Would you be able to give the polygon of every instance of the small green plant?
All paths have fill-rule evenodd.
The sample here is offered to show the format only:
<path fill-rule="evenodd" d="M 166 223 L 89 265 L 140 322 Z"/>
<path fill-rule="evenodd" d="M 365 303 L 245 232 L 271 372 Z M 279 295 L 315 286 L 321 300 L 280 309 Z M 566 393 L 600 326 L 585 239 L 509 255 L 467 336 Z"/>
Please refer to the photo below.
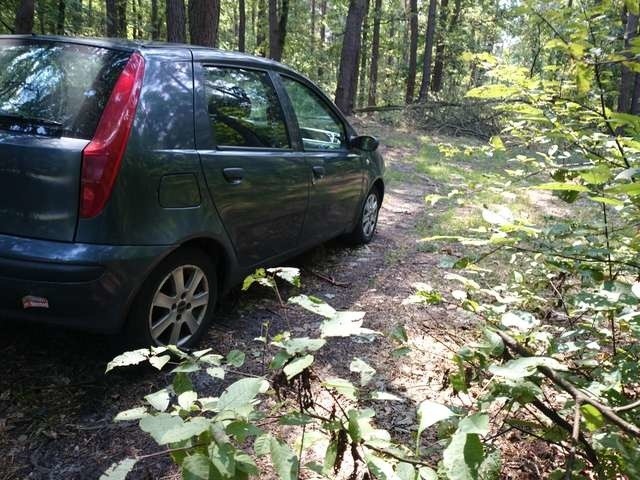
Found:
<path fill-rule="evenodd" d="M 257 376 L 241 372 L 246 355 L 237 349 L 222 355 L 209 349 L 188 353 L 174 346 L 148 348 L 124 353 L 108 364 L 107 370 L 148 362 L 157 369 L 172 367 L 173 381 L 170 386 L 146 396 L 143 405 L 119 413 L 114 420 L 118 422 L 138 422 L 140 429 L 149 434 L 161 448 L 158 452 L 133 458 L 127 458 L 113 465 L 103 476 L 104 480 L 123 479 L 136 463 L 155 456 L 168 455 L 180 468 L 184 479 L 239 479 L 262 476 L 260 457 L 266 457 L 279 478 L 286 480 L 297 479 L 304 470 L 329 479 L 345 468 L 351 469 L 349 478 L 411 479 L 436 479 L 435 466 L 424 457 L 420 445 L 420 433 L 439 420 L 457 416 L 447 407 L 427 401 L 419 406 L 417 413 L 419 428 L 415 446 L 410 447 L 393 442 L 389 431 L 375 427 L 375 410 L 362 405 L 401 400 L 390 392 L 374 390 L 370 384 L 377 371 L 360 358 L 354 358 L 348 367 L 358 382 L 345 378 L 321 378 L 314 368 L 315 357 L 331 338 L 357 336 L 371 338 L 381 333 L 363 327 L 364 312 L 339 311 L 314 296 L 294 295 L 286 303 L 298 306 L 322 318 L 318 337 L 292 337 L 288 331 L 271 336 L 267 325 L 263 330 L 263 335 L 255 340 L 269 353 L 265 375 Z M 299 272 L 292 268 L 276 268 L 257 271 L 245 280 L 243 289 L 259 284 L 273 290 L 285 312 L 288 307 L 282 299 L 277 280 L 283 280 L 299 288 Z M 241 377 L 229 385 L 219 397 L 203 396 L 194 386 L 191 376 L 205 374 L 220 381 L 229 377 Z M 479 448 L 472 462 L 481 462 L 482 445 L 465 442 L 466 435 L 477 435 L 481 429 L 462 422 L 457 442 L 448 450 L 449 461 L 470 447 Z M 403 327 L 397 324 L 388 334 L 395 345 L 394 356 L 407 354 L 409 342 Z M 323 458 L 316 458 L 307 451 L 317 444 L 323 445 Z M 288 441 L 293 430 L 297 431 L 296 440 Z"/>

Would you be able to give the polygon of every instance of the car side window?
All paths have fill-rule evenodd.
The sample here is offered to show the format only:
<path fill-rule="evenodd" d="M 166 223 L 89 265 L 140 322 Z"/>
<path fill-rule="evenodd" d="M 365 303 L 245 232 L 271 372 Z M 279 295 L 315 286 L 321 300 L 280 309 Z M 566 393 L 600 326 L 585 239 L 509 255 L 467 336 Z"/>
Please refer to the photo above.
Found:
<path fill-rule="evenodd" d="M 282 81 L 296 115 L 303 144 L 304 150 L 332 150 L 342 148 L 345 144 L 345 134 L 343 125 L 323 99 L 305 85 L 291 78 L 283 76 Z"/>
<path fill-rule="evenodd" d="M 266 72 L 230 67 L 205 67 L 205 84 L 208 112 L 216 145 L 223 147 L 291 148 L 282 109 L 275 91 Z"/>

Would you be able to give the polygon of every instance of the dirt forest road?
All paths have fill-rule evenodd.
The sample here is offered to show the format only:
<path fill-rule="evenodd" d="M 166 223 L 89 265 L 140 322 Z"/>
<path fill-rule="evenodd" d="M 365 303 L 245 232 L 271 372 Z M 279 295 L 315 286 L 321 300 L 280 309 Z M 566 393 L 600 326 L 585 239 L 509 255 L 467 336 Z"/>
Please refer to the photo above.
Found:
<path fill-rule="evenodd" d="M 468 329 L 468 321 L 446 312 L 435 313 L 424 307 L 402 306 L 402 300 L 411 294 L 411 282 L 420 281 L 439 282 L 439 255 L 420 249 L 416 227 L 427 212 L 424 196 L 437 190 L 438 185 L 424 175 L 416 172 L 411 160 L 419 148 L 414 136 L 385 130 L 380 136 L 390 178 L 380 216 L 377 236 L 369 246 L 352 249 L 333 241 L 315 249 L 289 263 L 302 269 L 302 292 L 320 297 L 338 309 L 366 311 L 365 326 L 386 333 L 397 323 L 405 323 L 414 347 L 412 353 L 400 359 L 391 356 L 392 343 L 384 336 L 370 343 L 341 340 L 332 341 L 318 360 L 318 367 L 333 375 L 349 377 L 348 364 L 354 356 L 359 356 L 378 370 L 375 380 L 377 389 L 390 391 L 401 397 L 401 402 L 380 405 L 378 420 L 395 435 L 410 437 L 416 404 L 422 400 L 448 401 L 451 392 L 447 385 L 451 339 L 463 337 Z M 0 337 L 0 480 L 27 479 L 96 479 L 113 462 L 126 457 L 160 450 L 150 438 L 134 425 L 114 424 L 111 420 L 119 411 L 139 405 L 143 396 L 165 386 L 171 380 L 168 374 L 137 368 L 104 374 L 105 365 L 118 351 L 107 338 L 39 326 L 2 325 Z M 237 306 L 222 317 L 202 343 L 202 347 L 213 347 L 216 352 L 225 353 L 235 348 L 248 352 L 246 368 L 250 371 L 260 372 L 260 355 L 251 356 L 251 350 L 261 348 L 255 341 L 264 322 L 270 321 L 272 333 L 286 328 L 270 291 L 257 288 L 240 296 Z M 142 461 L 129 478 L 176 478 L 177 471 L 165 457 Z M 319 319 L 298 309 L 292 309 L 289 318 L 294 336 L 317 335 Z M 204 395 L 218 395 L 224 387 L 224 383 L 201 377 L 196 383 Z"/>

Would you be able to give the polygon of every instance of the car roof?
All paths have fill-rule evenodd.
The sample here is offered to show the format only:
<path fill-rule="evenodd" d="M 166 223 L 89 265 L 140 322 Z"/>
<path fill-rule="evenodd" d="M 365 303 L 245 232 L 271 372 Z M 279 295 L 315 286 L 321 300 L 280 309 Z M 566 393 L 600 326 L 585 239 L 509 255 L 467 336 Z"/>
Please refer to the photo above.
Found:
<path fill-rule="evenodd" d="M 144 53 L 165 53 L 169 52 L 182 53 L 193 52 L 194 56 L 205 57 L 211 61 L 235 62 L 262 66 L 264 68 L 276 69 L 296 73 L 293 69 L 273 60 L 240 52 L 230 51 L 195 45 L 178 43 L 142 40 L 131 40 L 114 38 L 78 37 L 26 34 L 28 35 L 0 35 L 0 39 L 35 40 L 70 43 L 129 51 L 139 50 Z"/>

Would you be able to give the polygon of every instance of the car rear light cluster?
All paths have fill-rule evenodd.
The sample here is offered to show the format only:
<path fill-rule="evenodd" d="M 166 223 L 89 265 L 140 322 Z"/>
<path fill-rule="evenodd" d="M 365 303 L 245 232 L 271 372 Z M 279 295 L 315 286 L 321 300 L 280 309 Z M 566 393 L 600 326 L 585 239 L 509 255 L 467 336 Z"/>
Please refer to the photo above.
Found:
<path fill-rule="evenodd" d="M 95 217 L 102 211 L 111 194 L 127 144 L 134 119 L 143 79 L 144 71 L 144 58 L 135 51 L 131 56 L 115 84 L 98 124 L 93 138 L 83 151 L 81 180 L 80 217 L 85 218 Z"/>

